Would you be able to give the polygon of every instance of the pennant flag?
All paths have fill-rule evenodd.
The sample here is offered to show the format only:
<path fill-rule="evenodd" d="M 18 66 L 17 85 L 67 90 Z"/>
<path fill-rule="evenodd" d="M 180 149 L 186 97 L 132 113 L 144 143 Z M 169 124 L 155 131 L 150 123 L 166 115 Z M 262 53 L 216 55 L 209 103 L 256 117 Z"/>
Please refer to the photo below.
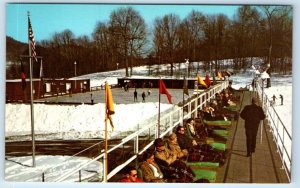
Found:
<path fill-rule="evenodd" d="M 159 82 L 159 94 L 166 94 L 168 99 L 169 103 L 172 104 L 172 97 L 167 90 L 165 85 L 163 81 L 161 79 Z"/>
<path fill-rule="evenodd" d="M 198 77 L 198 84 L 205 86 L 207 89 L 208 87 L 201 77 L 198 75 L 197 79 Z"/>
<path fill-rule="evenodd" d="M 187 81 L 186 77 L 184 77 L 184 81 L 183 92 L 184 94 L 189 95 L 188 86 L 188 79 Z"/>
<path fill-rule="evenodd" d="M 209 89 L 210 86 L 211 84 L 211 81 L 208 75 L 207 74 L 204 81 Z"/>
<path fill-rule="evenodd" d="M 225 72 L 223 72 L 221 73 L 223 78 L 226 76 Z"/>
<path fill-rule="evenodd" d="M 221 73 L 219 71 L 217 75 L 219 79 L 222 79 L 223 78 Z"/>
<path fill-rule="evenodd" d="M 24 69 L 23 63 L 21 60 L 21 72 L 22 86 L 22 87 L 23 92 L 26 88 L 26 75 Z"/>
<path fill-rule="evenodd" d="M 28 25 L 29 41 L 31 50 L 31 54 L 34 60 L 37 62 L 37 55 L 35 49 L 35 41 L 33 32 L 31 24 L 30 18 L 28 15 Z"/>
<path fill-rule="evenodd" d="M 111 115 L 113 115 L 115 113 L 114 108 L 114 104 L 112 94 L 110 88 L 110 87 L 106 81 L 105 86 L 105 95 L 106 111 L 106 116 L 109 120 L 112 128 L 112 130 L 114 130 L 114 126 L 113 124 Z"/>

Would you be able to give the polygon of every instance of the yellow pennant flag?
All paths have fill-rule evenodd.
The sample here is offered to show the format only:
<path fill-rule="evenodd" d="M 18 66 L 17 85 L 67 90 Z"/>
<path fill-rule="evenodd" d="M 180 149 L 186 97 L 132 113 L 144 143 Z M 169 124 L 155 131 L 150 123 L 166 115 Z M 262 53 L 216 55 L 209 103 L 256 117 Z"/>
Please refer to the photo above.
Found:
<path fill-rule="evenodd" d="M 198 79 L 198 84 L 205 86 L 207 88 L 208 88 L 206 84 L 200 76 L 198 74 L 197 81 Z"/>
<path fill-rule="evenodd" d="M 224 77 L 222 75 L 219 71 L 218 73 L 218 78 L 221 79 Z"/>
<path fill-rule="evenodd" d="M 113 130 L 114 130 L 114 126 L 113 124 L 111 115 L 113 115 L 115 113 L 114 108 L 114 104 L 112 95 L 110 87 L 108 84 L 108 82 L 106 82 L 105 85 L 105 96 L 106 112 L 106 118 L 109 119 L 112 129 Z"/>

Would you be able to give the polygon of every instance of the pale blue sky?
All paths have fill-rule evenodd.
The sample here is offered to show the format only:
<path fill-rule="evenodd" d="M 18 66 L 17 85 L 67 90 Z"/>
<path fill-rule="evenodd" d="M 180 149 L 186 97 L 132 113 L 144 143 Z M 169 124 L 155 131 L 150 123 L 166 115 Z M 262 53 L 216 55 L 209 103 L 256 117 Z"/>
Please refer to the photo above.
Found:
<path fill-rule="evenodd" d="M 26 42 L 28 41 L 27 34 L 28 36 L 27 25 L 27 11 L 29 11 L 31 16 L 30 17 L 32 26 L 36 41 L 40 41 L 46 39 L 50 39 L 55 32 L 61 32 L 69 28 L 76 36 L 84 35 L 91 36 L 92 33 L 96 26 L 97 22 L 102 21 L 108 21 L 111 11 L 116 10 L 121 7 L 131 6 L 141 14 L 148 26 L 151 26 L 156 17 L 161 17 L 167 14 L 172 13 L 178 14 L 182 20 L 193 10 L 197 10 L 206 15 L 209 14 L 217 14 L 221 13 L 225 14 L 231 19 L 236 12 L 238 6 L 226 5 L 149 5 L 131 5 L 109 4 L 6 4 L 6 35 L 10 36 L 19 41 Z"/>

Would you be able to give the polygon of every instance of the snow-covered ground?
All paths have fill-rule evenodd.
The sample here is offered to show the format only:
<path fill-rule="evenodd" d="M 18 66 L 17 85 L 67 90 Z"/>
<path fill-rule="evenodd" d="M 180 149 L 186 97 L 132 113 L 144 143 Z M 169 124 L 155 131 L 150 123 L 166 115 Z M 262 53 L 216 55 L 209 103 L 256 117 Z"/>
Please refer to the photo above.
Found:
<path fill-rule="evenodd" d="M 104 104 L 69 106 L 59 106 L 39 104 L 35 104 L 35 132 L 39 135 L 44 135 L 38 139 L 49 139 L 53 138 L 66 139 L 95 138 L 103 137 L 104 123 Z M 116 114 L 112 116 L 115 126 L 115 131 L 109 133 L 110 138 L 126 131 L 132 131 L 136 130 L 136 125 L 141 122 L 157 114 L 157 103 L 137 103 L 133 104 L 123 104 L 115 105 Z M 40 173 L 41 169 L 51 169 L 55 160 L 55 165 L 61 162 L 70 160 L 60 156 L 56 156 L 57 161 L 54 156 L 49 156 L 49 160 L 44 156 L 37 157 L 37 168 L 28 167 L 23 164 L 31 163 L 31 157 L 15 158 L 11 158 L 5 162 L 5 178 L 9 181 L 41 181 L 40 177 L 30 176 L 36 172 Z M 272 87 L 264 90 L 270 98 L 274 93 L 278 99 L 278 103 L 274 106 L 278 111 L 285 125 L 291 130 L 292 100 L 292 76 L 280 76 L 274 75 L 272 78 Z M 6 104 L 5 131 L 6 136 L 26 135 L 30 134 L 30 113 L 29 106 L 24 104 Z M 118 77 L 123 77 L 125 71 L 123 69 L 104 73 L 99 73 L 81 76 L 75 79 L 86 78 L 91 78 L 91 87 L 100 85 L 107 81 L 111 84 L 116 84 Z M 252 82 L 253 76 L 251 70 L 246 72 L 234 75 L 229 78 L 233 81 L 233 87 L 237 88 L 244 87 Z M 71 166 L 67 165 L 61 165 L 59 170 L 56 167 L 57 173 L 53 172 L 51 176 L 55 177 L 63 171 L 70 170 Z M 91 159 L 85 158 L 72 158 L 74 166 L 78 165 L 84 161 L 86 162 Z M 90 171 L 95 171 L 99 172 L 99 165 L 92 162 Z M 161 112 L 173 107 L 173 105 L 167 104 L 161 104 Z M 135 71 L 140 72 L 147 71 L 147 66 L 135 68 Z M 284 95 L 284 105 L 279 105 L 279 94 Z M 22 165 L 17 164 L 22 163 Z"/>
<path fill-rule="evenodd" d="M 104 125 L 105 105 L 103 104 L 87 105 L 84 104 L 76 106 L 35 104 L 34 107 L 35 129 L 35 133 L 41 136 L 36 139 L 78 139 L 99 138 L 104 138 Z M 130 131 L 136 131 L 137 127 L 137 124 L 157 114 L 158 110 L 158 103 L 137 103 L 135 104 L 123 104 L 115 105 L 115 113 L 113 116 L 114 131 L 109 130 L 109 137 L 118 136 L 121 132 Z M 30 105 L 20 104 L 6 104 L 6 122 L 5 133 L 6 137 L 20 135 L 30 135 L 31 131 L 30 120 Z M 161 104 L 161 112 L 173 107 L 171 104 Z M 20 117 L 22 113 L 22 119 Z"/>
<path fill-rule="evenodd" d="M 292 76 L 290 75 L 282 75 L 274 74 L 271 78 L 271 82 L 272 86 L 268 88 L 264 88 L 264 91 L 268 97 L 269 100 L 272 100 L 272 96 L 275 95 L 277 99 L 275 104 L 274 107 L 290 134 L 292 133 L 292 105 L 293 107 L 292 99 L 293 101 L 292 92 L 292 83 L 293 85 Z M 249 70 L 243 73 L 236 74 L 231 76 L 230 79 L 233 80 L 233 88 L 237 89 L 242 88 L 243 88 L 247 85 L 251 84 L 254 77 L 253 72 Z M 283 106 L 282 104 L 281 106 L 279 94 L 283 95 Z"/>
<path fill-rule="evenodd" d="M 42 173 L 45 172 L 44 177 L 44 181 L 49 182 L 53 181 L 61 177 L 61 172 L 65 172 L 72 169 L 76 166 L 90 162 L 90 164 L 81 170 L 81 176 L 82 180 L 95 176 L 96 173 L 101 173 L 103 168 L 101 163 L 85 157 L 58 156 L 36 156 L 35 160 L 36 162 L 36 167 L 32 167 L 32 156 L 26 156 L 22 157 L 10 157 L 6 159 L 5 166 L 5 178 L 7 181 L 38 182 L 42 182 L 43 178 Z M 74 174 L 68 178 L 64 181 L 74 182 L 79 181 L 78 174 Z"/>

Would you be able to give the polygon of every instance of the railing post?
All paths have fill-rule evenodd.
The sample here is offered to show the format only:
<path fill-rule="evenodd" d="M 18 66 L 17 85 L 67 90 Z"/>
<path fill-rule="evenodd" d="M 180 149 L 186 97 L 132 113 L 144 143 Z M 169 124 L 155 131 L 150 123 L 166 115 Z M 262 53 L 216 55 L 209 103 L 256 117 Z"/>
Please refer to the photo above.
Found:
<path fill-rule="evenodd" d="M 189 102 L 188 105 L 188 114 L 191 114 L 191 102 Z"/>
<path fill-rule="evenodd" d="M 285 149 L 284 142 L 285 144 L 284 139 L 284 130 L 283 128 L 283 132 L 282 136 L 283 134 L 282 139 L 282 143 L 283 141 L 282 146 L 282 155 L 284 154 Z M 282 169 L 284 169 L 284 161 L 282 156 L 282 164 L 281 170 Z"/>
<path fill-rule="evenodd" d="M 173 113 L 171 113 L 170 116 L 170 126 L 169 127 L 173 126 L 174 122 L 173 121 Z M 172 130 L 170 130 L 169 134 L 172 134 Z"/>
<path fill-rule="evenodd" d="M 106 168 L 107 170 L 106 162 L 104 158 L 104 156 L 102 161 L 103 167 L 103 181 L 105 182 L 106 179 L 107 181 L 107 174 L 104 172 L 107 172 Z"/>
<path fill-rule="evenodd" d="M 182 122 L 183 122 L 184 117 L 184 113 L 183 112 L 184 106 L 182 107 L 183 109 L 178 112 L 179 114 L 179 121 Z"/>
<path fill-rule="evenodd" d="M 276 137 L 276 143 L 278 146 L 277 142 L 278 143 L 279 134 L 278 123 L 278 121 L 275 126 L 276 126 L 276 134 L 277 132 Z M 279 151 L 280 151 L 280 147 L 277 147 Z"/>
<path fill-rule="evenodd" d="M 79 182 L 81 182 L 81 170 L 79 170 Z"/>
<path fill-rule="evenodd" d="M 197 93 L 197 95 L 194 106 L 195 110 L 194 114 L 192 115 L 195 117 L 197 117 L 197 112 L 198 100 L 199 96 Z"/>
<path fill-rule="evenodd" d="M 42 176 L 42 182 L 45 182 L 45 173 L 43 171 Z"/>
<path fill-rule="evenodd" d="M 135 139 L 135 143 L 134 141 L 135 144 L 134 149 L 134 153 L 137 154 L 138 154 L 139 148 L 138 149 L 139 142 L 138 137 L 139 139 L 138 134 Z"/>

